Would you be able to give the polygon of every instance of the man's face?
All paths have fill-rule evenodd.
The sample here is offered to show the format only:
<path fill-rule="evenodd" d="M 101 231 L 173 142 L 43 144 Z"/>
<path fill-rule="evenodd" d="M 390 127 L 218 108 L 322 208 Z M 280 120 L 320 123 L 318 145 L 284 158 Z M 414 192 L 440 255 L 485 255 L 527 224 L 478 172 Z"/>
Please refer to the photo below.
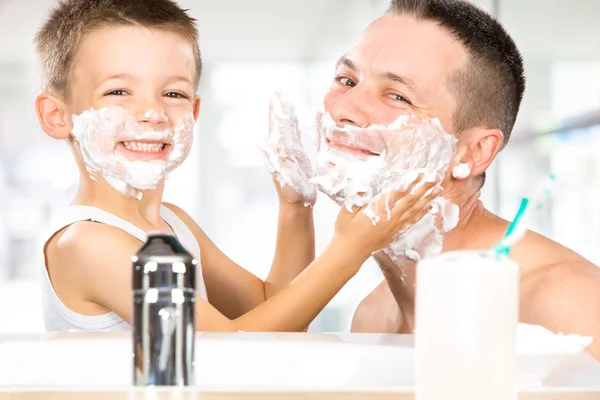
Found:
<path fill-rule="evenodd" d="M 369 197 L 392 187 L 404 187 L 422 171 L 429 179 L 435 179 L 436 174 L 446 175 L 455 155 L 457 138 L 447 132 L 452 132 L 452 117 L 456 103 L 448 88 L 448 76 L 466 64 L 467 55 L 465 50 L 450 34 L 432 22 L 417 20 L 411 17 L 384 16 L 369 26 L 348 53 L 341 58 L 336 68 L 335 78 L 324 100 L 325 115 L 321 124 L 318 175 L 319 189 L 338 202 L 344 201 L 356 204 L 363 192 Z"/>
<path fill-rule="evenodd" d="M 402 115 L 411 114 L 421 118 L 438 118 L 445 131 L 452 133 L 452 116 L 457 103 L 450 92 L 447 83 L 449 75 L 466 64 L 467 54 L 463 46 L 454 39 L 451 34 L 431 21 L 421 21 L 409 16 L 384 16 L 373 23 L 364 31 L 355 44 L 345 56 L 341 58 L 336 69 L 335 78 L 324 100 L 325 111 L 330 113 L 337 126 L 350 125 L 361 127 L 372 125 L 389 125 Z"/>
<path fill-rule="evenodd" d="M 171 170 L 180 164 L 190 151 L 192 140 L 192 128 L 200 101 L 194 94 L 195 60 L 192 46 L 179 34 L 163 30 L 129 26 L 112 26 L 94 31 L 85 38 L 76 57 L 69 83 L 69 97 L 68 108 L 73 117 L 73 134 L 79 143 L 81 152 L 90 172 L 102 175 L 116 188 L 111 182 L 120 181 L 118 190 L 123 193 L 131 194 L 134 188 L 141 190 L 151 190 Z"/>

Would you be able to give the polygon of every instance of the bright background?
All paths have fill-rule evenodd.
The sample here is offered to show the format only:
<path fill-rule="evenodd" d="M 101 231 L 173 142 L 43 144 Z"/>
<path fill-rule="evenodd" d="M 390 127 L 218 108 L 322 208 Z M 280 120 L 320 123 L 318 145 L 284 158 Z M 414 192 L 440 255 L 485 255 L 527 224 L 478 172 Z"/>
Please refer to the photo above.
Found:
<path fill-rule="evenodd" d="M 201 90 L 203 105 L 192 156 L 172 176 L 167 189 L 167 199 L 186 209 L 225 253 L 241 265 L 261 277 L 266 277 L 274 251 L 276 227 L 276 197 L 256 144 L 267 131 L 268 96 L 276 89 L 284 89 L 309 110 L 317 106 L 332 78 L 334 62 L 371 19 L 380 15 L 388 3 L 384 0 L 229 0 L 180 0 L 199 21 L 202 49 L 206 67 Z M 535 221 L 535 229 L 583 254 L 596 263 L 600 263 L 600 208 L 596 206 L 600 195 L 600 157 L 595 156 L 600 146 L 600 28 L 600 3 L 596 0 L 477 0 L 478 5 L 499 16 L 524 53 L 529 84 L 513 141 L 494 165 L 483 195 L 488 208 L 510 219 L 523 195 L 550 169 L 560 177 L 555 198 L 542 216 Z M 54 214 L 68 203 L 75 189 L 77 173 L 66 145 L 47 138 L 40 128 L 32 106 L 40 88 L 31 39 L 56 0 L 0 0 L 0 331 L 27 332 L 43 330 L 37 276 L 41 267 L 39 239 Z M 315 331 L 348 331 L 352 314 L 358 302 L 378 284 L 382 275 L 370 261 L 337 296 L 310 327 Z M 330 240 L 337 209 L 327 198 L 320 197 L 316 209 L 317 252 Z"/>

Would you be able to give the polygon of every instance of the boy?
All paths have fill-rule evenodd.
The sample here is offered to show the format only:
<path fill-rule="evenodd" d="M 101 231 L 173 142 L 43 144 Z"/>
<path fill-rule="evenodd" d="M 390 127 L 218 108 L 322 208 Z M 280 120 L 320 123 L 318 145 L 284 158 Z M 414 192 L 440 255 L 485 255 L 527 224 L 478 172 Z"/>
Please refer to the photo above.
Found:
<path fill-rule="evenodd" d="M 52 228 L 44 248 L 45 270 L 43 288 L 45 325 L 48 330 L 127 330 L 131 316 L 131 257 L 140 247 L 148 230 L 173 231 L 185 247 L 201 261 L 197 308 L 197 329 L 203 331 L 299 331 L 305 328 L 354 274 L 371 254 L 389 244 L 395 234 L 425 214 L 430 201 L 442 191 L 438 188 L 425 195 L 438 182 L 426 183 L 413 192 L 391 192 L 391 215 L 376 225 L 356 207 L 352 213 L 342 210 L 337 221 L 334 237 L 322 254 L 314 260 L 312 209 L 304 207 L 305 199 L 276 184 L 280 202 L 277 248 L 271 272 L 264 282 L 237 265 L 220 252 L 193 220 L 183 210 L 161 201 L 165 176 L 182 162 L 190 150 L 193 124 L 199 114 L 200 100 L 195 94 L 201 74 L 201 61 L 194 21 L 171 0 L 65 0 L 58 5 L 36 38 L 37 52 L 42 65 L 45 91 L 36 99 L 36 110 L 43 130 L 54 139 L 68 140 L 81 174 L 78 192 L 71 205 Z M 387 209 L 383 196 L 377 206 L 382 213 Z"/>

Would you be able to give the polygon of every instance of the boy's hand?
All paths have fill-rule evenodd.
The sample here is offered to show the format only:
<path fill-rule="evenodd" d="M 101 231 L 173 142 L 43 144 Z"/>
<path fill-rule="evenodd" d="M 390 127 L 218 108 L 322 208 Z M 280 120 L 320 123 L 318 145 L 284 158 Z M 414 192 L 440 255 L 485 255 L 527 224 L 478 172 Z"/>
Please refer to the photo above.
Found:
<path fill-rule="evenodd" d="M 304 147 L 296 114 L 292 106 L 283 101 L 280 94 L 276 94 L 271 98 L 270 109 L 269 136 L 259 147 L 263 154 L 267 166 L 273 175 L 278 196 L 281 203 L 295 203 L 313 206 L 316 201 L 316 186 L 309 181 L 313 176 L 313 165 Z"/>
<path fill-rule="evenodd" d="M 350 213 L 346 208 L 342 207 L 336 222 L 334 237 L 335 241 L 344 243 L 349 251 L 356 251 L 366 259 L 373 253 L 386 247 L 392 242 L 395 235 L 421 219 L 431 209 L 430 202 L 439 196 L 443 189 L 438 186 L 439 180 L 432 182 L 426 182 L 413 192 L 413 188 L 422 180 L 422 175 L 404 191 L 393 190 L 389 193 L 380 194 L 372 200 L 372 206 L 380 217 L 378 222 L 374 224 L 372 218 L 366 215 L 365 211 L 369 205 L 360 208 L 356 207 Z"/>

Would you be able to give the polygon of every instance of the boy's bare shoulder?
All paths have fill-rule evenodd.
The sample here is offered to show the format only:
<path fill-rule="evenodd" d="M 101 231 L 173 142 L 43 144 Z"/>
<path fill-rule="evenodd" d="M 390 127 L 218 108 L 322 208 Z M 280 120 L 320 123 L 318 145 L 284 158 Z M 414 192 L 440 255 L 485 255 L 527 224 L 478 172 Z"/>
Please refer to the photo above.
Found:
<path fill-rule="evenodd" d="M 123 258 L 124 254 L 129 254 L 129 259 L 141 246 L 140 242 L 129 234 L 118 228 L 105 224 L 88 221 L 79 221 L 65 228 L 57 233 L 47 242 L 46 249 L 47 267 L 54 269 L 67 270 L 71 273 L 86 272 L 80 266 L 84 263 L 88 265 L 103 264 L 116 258 Z"/>
<path fill-rule="evenodd" d="M 58 250 L 64 252 L 96 251 L 100 249 L 106 249 L 107 246 L 114 250 L 129 244 L 135 244 L 140 248 L 140 242 L 128 233 L 118 228 L 106 224 L 89 221 L 80 221 L 72 224 L 60 231 L 51 238 L 48 243 L 48 247 L 54 246 Z"/>
<path fill-rule="evenodd" d="M 179 207 L 171 203 L 166 203 L 166 202 L 162 205 L 167 208 L 172 212 L 189 228 L 196 238 L 202 247 L 207 240 L 209 240 L 205 232 L 201 228 L 197 222 L 185 211 Z"/>
<path fill-rule="evenodd" d="M 129 317 L 128 298 L 131 288 L 131 258 L 142 245 L 137 239 L 120 229 L 104 224 L 87 221 L 79 221 L 65 228 L 50 239 L 45 249 L 47 270 L 55 291 L 63 303 L 73 311 L 86 315 L 100 315 L 112 310 L 127 321 Z"/>

